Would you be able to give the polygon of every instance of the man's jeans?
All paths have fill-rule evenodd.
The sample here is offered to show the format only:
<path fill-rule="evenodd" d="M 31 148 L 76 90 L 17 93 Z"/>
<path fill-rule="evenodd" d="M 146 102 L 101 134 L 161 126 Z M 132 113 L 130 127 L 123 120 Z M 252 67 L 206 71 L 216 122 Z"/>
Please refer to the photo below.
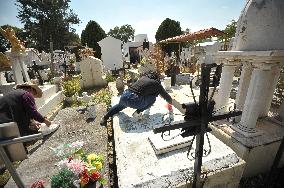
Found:
<path fill-rule="evenodd" d="M 155 103 L 156 97 L 155 95 L 144 96 L 140 96 L 134 93 L 129 90 L 125 90 L 123 94 L 121 95 L 119 103 L 115 105 L 112 107 L 111 108 L 104 117 L 106 119 L 107 119 L 117 113 L 128 107 L 136 109 L 140 112 L 141 112 L 150 107 Z"/>

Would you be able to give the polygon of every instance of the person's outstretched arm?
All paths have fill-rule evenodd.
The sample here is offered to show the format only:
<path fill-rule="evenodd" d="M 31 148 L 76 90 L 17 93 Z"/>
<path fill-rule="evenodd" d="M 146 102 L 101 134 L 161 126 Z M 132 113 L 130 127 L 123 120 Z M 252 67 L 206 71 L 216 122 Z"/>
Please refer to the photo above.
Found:
<path fill-rule="evenodd" d="M 164 98 L 169 104 L 172 104 L 172 99 L 170 95 L 166 92 L 162 85 L 158 86 L 161 88 L 159 90 L 161 91 L 159 93 L 163 99 Z"/>
<path fill-rule="evenodd" d="M 27 92 L 22 96 L 23 100 L 23 104 L 26 111 L 30 116 L 33 119 L 41 123 L 44 123 L 48 126 L 52 125 L 51 124 L 51 123 L 48 119 L 44 117 L 37 111 L 34 98 L 29 92 Z"/>

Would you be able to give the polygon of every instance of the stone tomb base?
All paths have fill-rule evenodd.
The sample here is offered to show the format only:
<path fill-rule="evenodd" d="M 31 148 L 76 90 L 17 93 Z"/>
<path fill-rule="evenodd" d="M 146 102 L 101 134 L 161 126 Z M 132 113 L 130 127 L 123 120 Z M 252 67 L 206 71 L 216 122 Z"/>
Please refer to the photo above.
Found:
<path fill-rule="evenodd" d="M 63 92 L 61 91 L 57 92 L 56 86 L 54 85 L 44 85 L 39 87 L 43 90 L 43 96 L 40 98 L 36 98 L 36 105 L 38 109 L 39 112 L 44 116 L 48 115 L 50 113 L 55 109 L 57 105 L 63 101 Z"/>
<path fill-rule="evenodd" d="M 173 151 L 160 155 L 156 155 L 154 150 L 148 138 L 154 136 L 153 129 L 166 122 L 168 114 L 164 105 L 167 103 L 162 99 L 158 97 L 156 103 L 150 108 L 150 116 L 140 121 L 136 120 L 131 116 L 135 109 L 127 108 L 113 118 L 113 122 L 115 145 L 118 183 L 119 187 L 123 188 L 138 187 L 151 187 L 155 188 L 162 187 L 185 187 L 192 182 L 194 164 L 194 160 L 191 156 L 187 159 L 187 147 Z M 205 183 L 205 187 L 238 187 L 238 185 L 244 169 L 245 162 L 237 156 L 235 152 L 209 133 L 209 137 L 212 151 L 209 155 L 203 158 L 203 163 L 202 170 L 207 176 Z M 174 107 L 174 120 L 177 121 L 184 119 L 178 110 Z M 205 139 L 205 150 L 209 149 L 208 143 Z M 116 104 L 118 98 L 113 98 L 112 103 Z M 194 152 L 195 142 L 193 148 L 190 153 Z M 175 132 L 170 135 L 174 136 Z M 155 136 L 161 136 L 160 134 Z"/>

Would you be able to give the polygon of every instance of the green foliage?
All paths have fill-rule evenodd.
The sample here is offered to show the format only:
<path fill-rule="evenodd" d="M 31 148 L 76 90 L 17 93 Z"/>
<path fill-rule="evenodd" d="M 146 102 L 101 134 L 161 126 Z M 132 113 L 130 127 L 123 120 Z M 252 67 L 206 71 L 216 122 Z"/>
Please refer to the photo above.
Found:
<path fill-rule="evenodd" d="M 184 33 L 182 31 L 181 29 L 180 22 L 166 18 L 161 24 L 158 29 L 155 36 L 157 42 L 172 37 L 178 36 Z M 163 51 L 167 53 L 170 55 L 172 51 L 178 52 L 179 45 L 177 44 L 166 44 L 162 46 Z"/>
<path fill-rule="evenodd" d="M 5 25 L 1 26 L 2 29 L 11 28 L 14 30 L 16 35 L 19 40 L 23 42 L 27 40 L 27 35 L 24 31 L 23 29 L 16 27 L 8 25 Z M 0 34 L 0 52 L 4 52 L 8 50 L 10 47 L 11 49 L 11 45 L 8 40 L 4 38 L 5 37 Z"/>
<path fill-rule="evenodd" d="M 71 188 L 76 187 L 73 185 L 73 181 L 75 180 L 73 173 L 70 170 L 66 169 L 62 169 L 57 175 L 52 176 L 51 181 L 51 188 Z"/>
<path fill-rule="evenodd" d="M 90 21 L 89 21 L 85 29 L 82 31 L 81 36 L 81 41 L 82 45 L 89 45 L 87 46 L 93 48 L 94 51 L 96 51 L 95 54 L 96 57 L 101 58 L 101 49 L 98 43 L 96 43 L 106 37 L 106 33 L 105 32 L 100 26 L 98 23 L 92 20 Z"/>
<path fill-rule="evenodd" d="M 217 40 L 222 41 L 227 41 L 233 37 L 234 37 L 236 32 L 237 22 L 234 20 L 233 20 L 228 24 L 227 24 L 225 29 L 222 31 L 226 34 L 217 38 L 219 39 Z"/>
<path fill-rule="evenodd" d="M 106 73 L 106 78 L 105 78 L 108 83 L 111 82 L 115 81 L 117 79 L 109 72 Z"/>
<path fill-rule="evenodd" d="M 76 78 L 74 78 L 70 80 L 64 81 L 62 87 L 63 85 L 63 92 L 66 97 L 71 97 L 76 94 L 76 93 L 80 91 L 81 87 L 80 86 L 80 80 Z"/>
<path fill-rule="evenodd" d="M 75 29 L 70 26 L 73 24 L 79 24 L 80 21 L 78 17 L 69 6 L 70 0 L 17 0 L 16 3 L 19 11 L 17 16 L 24 25 L 24 29 L 29 37 L 29 43 L 33 44 L 39 51 L 43 50 L 48 51 L 50 46 L 49 42 L 52 40 L 54 49 L 59 49 L 64 50 L 64 46 L 71 45 L 74 41 L 77 42 L 78 38 L 75 33 Z"/>
<path fill-rule="evenodd" d="M 109 90 L 107 89 L 101 89 L 101 90 L 96 93 L 95 93 L 94 97 L 94 101 L 96 104 L 103 103 L 107 106 L 110 106 L 111 102 L 111 94 Z"/>
<path fill-rule="evenodd" d="M 117 39 L 119 39 L 125 43 L 134 38 L 134 35 L 135 31 L 132 27 L 132 26 L 127 24 L 125 25 L 124 25 L 120 27 L 116 26 L 115 28 L 109 30 L 108 35 L 113 37 Z"/>

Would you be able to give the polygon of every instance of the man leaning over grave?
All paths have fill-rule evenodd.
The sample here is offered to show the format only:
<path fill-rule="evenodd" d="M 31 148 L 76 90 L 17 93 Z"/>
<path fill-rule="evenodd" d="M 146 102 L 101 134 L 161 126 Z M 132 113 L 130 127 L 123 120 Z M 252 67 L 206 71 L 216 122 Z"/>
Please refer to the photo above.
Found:
<path fill-rule="evenodd" d="M 49 134 L 57 129 L 59 125 L 52 125 L 51 127 L 51 122 L 47 118 L 42 116 L 37 110 L 35 102 L 35 98 L 41 98 L 43 93 L 41 89 L 36 85 L 32 83 L 25 83 L 16 85 L 15 90 L 12 91 L 0 98 L 0 123 L 16 122 L 18 126 L 21 136 L 25 136 L 31 134 L 37 133 L 40 131 L 45 135 Z"/>
<path fill-rule="evenodd" d="M 161 82 L 158 73 L 154 72 L 147 72 L 149 73 L 145 73 L 142 77 L 129 87 L 129 89 L 125 90 L 121 96 L 120 99 L 119 103 L 113 106 L 102 118 L 100 122 L 100 125 L 105 126 L 108 119 L 119 112 L 128 107 L 132 108 L 137 110 L 133 113 L 134 118 L 141 119 L 142 119 L 142 112 L 147 109 L 151 107 L 155 102 L 156 101 L 156 97 L 159 95 L 168 102 L 167 106 L 166 106 L 169 111 L 173 110 L 172 109 L 172 100 L 171 96 L 167 93 L 161 84 Z"/>

